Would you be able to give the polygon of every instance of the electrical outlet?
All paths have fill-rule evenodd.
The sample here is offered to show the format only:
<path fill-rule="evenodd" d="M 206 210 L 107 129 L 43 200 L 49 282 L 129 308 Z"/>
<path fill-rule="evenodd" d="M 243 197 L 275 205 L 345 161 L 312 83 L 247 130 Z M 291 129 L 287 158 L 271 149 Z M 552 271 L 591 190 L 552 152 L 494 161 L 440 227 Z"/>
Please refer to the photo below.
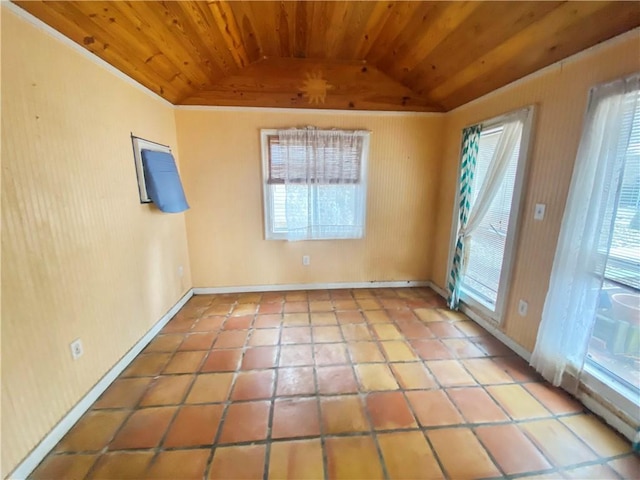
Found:
<path fill-rule="evenodd" d="M 535 207 L 534 216 L 534 220 L 540 220 L 540 221 L 544 219 L 545 210 L 546 206 L 545 204 L 536 204 Z"/>
<path fill-rule="evenodd" d="M 306 266 L 310 265 L 310 256 L 308 255 L 304 255 L 302 258 L 302 262 L 304 266 Z"/>
<path fill-rule="evenodd" d="M 70 348 L 72 356 L 73 359 L 76 360 L 82 356 L 84 352 L 83 345 L 81 339 L 79 339 L 79 338 L 70 343 Z"/>
<path fill-rule="evenodd" d="M 528 303 L 526 301 L 522 300 L 520 300 L 518 306 L 518 312 L 520 316 L 525 317 L 527 314 L 528 307 Z"/>

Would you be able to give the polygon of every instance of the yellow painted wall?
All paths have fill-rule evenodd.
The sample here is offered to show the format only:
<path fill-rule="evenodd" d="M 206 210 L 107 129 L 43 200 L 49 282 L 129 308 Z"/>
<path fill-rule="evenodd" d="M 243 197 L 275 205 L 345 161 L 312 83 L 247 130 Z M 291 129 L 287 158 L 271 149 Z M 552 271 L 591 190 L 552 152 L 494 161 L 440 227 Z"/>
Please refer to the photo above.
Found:
<path fill-rule="evenodd" d="M 353 282 L 407 280 L 426 280 L 430 278 L 436 210 L 435 203 L 439 172 L 439 158 L 443 121 L 443 115 L 387 114 L 348 114 L 295 112 L 177 109 L 176 119 L 180 151 L 184 159 L 184 184 L 192 208 L 186 215 L 187 230 L 194 287 L 205 287 L 330 282 Z M 260 129 L 306 125 L 371 130 L 368 178 L 366 236 L 361 240 L 295 242 L 264 240 Z M 306 267 L 302 265 L 302 255 L 311 255 L 311 264 Z"/>
<path fill-rule="evenodd" d="M 527 105 L 535 104 L 537 109 L 533 133 L 533 146 L 528 164 L 529 169 L 524 192 L 518 242 L 516 247 L 514 269 L 505 311 L 504 332 L 529 351 L 533 349 L 546 294 L 555 250 L 582 128 L 589 90 L 593 86 L 640 70 L 640 31 L 636 30 L 568 60 L 448 113 L 446 117 L 446 134 L 438 200 L 433 279 L 442 288 L 446 281 L 452 217 L 459 161 L 459 148 L 462 128 Z M 547 204 L 544 221 L 533 221 L 533 211 L 536 203 Z M 529 301 L 528 315 L 524 318 L 517 314 L 518 299 Z"/>
<path fill-rule="evenodd" d="M 2 50 L 2 239 L 2 477 L 6 476 L 88 390 L 133 346 L 191 286 L 184 215 L 164 215 L 139 201 L 129 132 L 176 147 L 175 121 L 173 108 L 123 81 L 70 48 L 27 23 L 2 6 Z M 71 358 L 68 344 L 79 336 L 84 343 L 85 355 L 75 363 Z M 186 269 L 183 278 L 177 274 L 180 264 Z"/>

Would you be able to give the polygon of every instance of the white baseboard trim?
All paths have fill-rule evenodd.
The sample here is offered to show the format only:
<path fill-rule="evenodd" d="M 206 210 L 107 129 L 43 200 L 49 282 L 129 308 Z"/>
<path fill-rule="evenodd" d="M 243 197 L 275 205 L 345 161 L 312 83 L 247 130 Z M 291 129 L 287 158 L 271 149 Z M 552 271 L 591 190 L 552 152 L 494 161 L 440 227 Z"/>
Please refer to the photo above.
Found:
<path fill-rule="evenodd" d="M 264 285 L 233 286 L 227 287 L 199 287 L 193 288 L 194 295 L 213 294 L 240 293 L 271 292 L 305 290 L 355 289 L 366 288 L 392 288 L 415 287 L 425 287 L 430 286 L 430 282 L 426 281 L 418 281 L 409 280 L 405 281 L 381 281 L 359 282 L 331 283 L 286 284 Z"/>
<path fill-rule="evenodd" d="M 460 311 L 476 322 L 493 336 L 521 357 L 528 362 L 530 361 L 531 353 L 521 346 L 499 329 L 497 325 L 485 319 L 466 306 L 461 304 Z M 446 299 L 449 293 L 432 282 L 429 282 L 432 289 Z"/>
<path fill-rule="evenodd" d="M 23 480 L 27 478 L 46 456 L 120 374 L 168 322 L 185 304 L 193 295 L 193 289 L 190 289 L 119 361 L 105 374 L 92 388 L 54 427 L 12 472 L 7 478 L 18 480 Z"/>

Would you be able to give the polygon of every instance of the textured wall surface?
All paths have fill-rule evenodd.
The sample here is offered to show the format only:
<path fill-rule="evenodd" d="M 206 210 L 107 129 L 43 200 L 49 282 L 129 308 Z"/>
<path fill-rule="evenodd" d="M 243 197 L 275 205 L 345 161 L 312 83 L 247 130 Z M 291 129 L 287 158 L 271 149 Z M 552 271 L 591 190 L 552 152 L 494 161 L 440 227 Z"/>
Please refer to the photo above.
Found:
<path fill-rule="evenodd" d="M 307 283 L 409 280 L 425 280 L 430 278 L 436 210 L 435 202 L 439 175 L 439 156 L 443 119 L 443 115 L 387 114 L 350 114 L 260 111 L 214 110 L 180 110 L 176 112 L 179 148 L 183 158 L 185 187 L 193 208 L 186 215 L 193 282 L 196 287 Z M 360 240 L 296 242 L 264 240 L 260 129 L 305 125 L 371 130 L 368 178 L 366 236 Z M 311 265 L 302 266 L 302 255 L 311 255 Z"/>
<path fill-rule="evenodd" d="M 524 190 L 518 242 L 516 246 L 513 274 L 506 303 L 503 331 L 530 352 L 533 348 L 546 294 L 557 241 L 580 137 L 590 88 L 599 83 L 615 79 L 640 70 L 640 32 L 636 30 L 554 66 L 451 112 L 446 115 L 446 134 L 443 152 L 438 207 L 436 247 L 433 262 L 433 280 L 440 286 L 444 286 L 447 274 L 452 217 L 459 162 L 459 148 L 462 128 L 528 105 L 536 105 L 536 116 L 532 131 L 533 139 Z M 544 221 L 533 221 L 535 203 L 547 204 Z M 519 298 L 529 302 L 527 317 L 520 317 L 516 311 Z"/>
<path fill-rule="evenodd" d="M 2 299 L 2 476 L 6 476 L 43 437 L 191 286 L 184 215 L 165 215 L 139 201 L 129 132 L 176 147 L 174 112 L 170 106 L 147 95 L 16 16 L 2 6 Z M 86 352 L 77 362 L 72 360 L 68 344 L 80 336 Z M 185 275 L 177 273 L 182 264 Z"/>

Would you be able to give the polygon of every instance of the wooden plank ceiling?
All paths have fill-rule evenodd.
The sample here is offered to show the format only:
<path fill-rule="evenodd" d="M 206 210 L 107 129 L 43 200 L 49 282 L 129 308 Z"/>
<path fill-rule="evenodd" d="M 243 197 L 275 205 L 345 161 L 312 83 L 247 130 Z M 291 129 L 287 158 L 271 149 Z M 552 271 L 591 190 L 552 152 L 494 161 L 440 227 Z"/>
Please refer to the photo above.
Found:
<path fill-rule="evenodd" d="M 15 3 L 175 105 L 221 105 L 372 110 L 448 111 L 550 64 L 640 25 L 640 1 L 567 2 L 557 1 L 526 2 L 262 1 L 19 1 Z"/>

